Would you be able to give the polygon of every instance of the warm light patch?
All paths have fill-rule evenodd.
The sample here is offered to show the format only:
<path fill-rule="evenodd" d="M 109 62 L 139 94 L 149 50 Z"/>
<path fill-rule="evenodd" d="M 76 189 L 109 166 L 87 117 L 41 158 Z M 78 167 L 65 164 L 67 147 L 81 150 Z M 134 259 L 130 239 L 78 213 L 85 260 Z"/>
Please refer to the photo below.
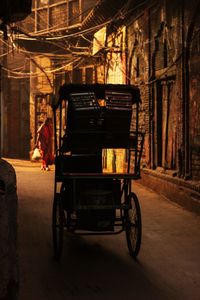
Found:
<path fill-rule="evenodd" d="M 121 173 L 125 171 L 125 150 L 123 149 L 104 149 L 103 159 L 104 161 L 104 168 L 105 172 Z"/>

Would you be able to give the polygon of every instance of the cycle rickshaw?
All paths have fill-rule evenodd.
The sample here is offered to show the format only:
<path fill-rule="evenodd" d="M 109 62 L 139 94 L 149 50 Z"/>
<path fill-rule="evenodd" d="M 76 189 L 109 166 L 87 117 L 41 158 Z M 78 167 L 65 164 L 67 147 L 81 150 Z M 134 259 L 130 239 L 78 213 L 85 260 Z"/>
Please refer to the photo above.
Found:
<path fill-rule="evenodd" d="M 56 259 L 60 258 L 63 247 L 63 233 L 70 232 L 77 234 L 117 234 L 125 231 L 129 254 L 134 258 L 138 255 L 140 248 L 142 231 L 140 206 L 137 196 L 132 190 L 132 181 L 140 178 L 140 164 L 144 139 L 143 133 L 138 131 L 139 121 L 139 114 L 140 94 L 138 88 L 132 85 L 114 84 L 66 84 L 60 87 L 58 102 L 53 106 L 54 116 L 55 148 L 55 184 L 52 217 L 52 227 L 54 254 Z M 105 149 L 124 149 L 126 156 L 126 172 L 106 172 L 104 167 L 102 154 Z"/>

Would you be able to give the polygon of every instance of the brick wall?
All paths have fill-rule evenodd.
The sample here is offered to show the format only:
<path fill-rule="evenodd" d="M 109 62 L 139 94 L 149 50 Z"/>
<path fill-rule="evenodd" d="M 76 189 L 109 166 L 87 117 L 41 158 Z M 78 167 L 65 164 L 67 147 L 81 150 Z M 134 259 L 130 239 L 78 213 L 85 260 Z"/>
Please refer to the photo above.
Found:
<path fill-rule="evenodd" d="M 200 110 L 199 87 L 199 20 L 198 13 L 194 21 L 195 8 L 199 9 L 198 5 L 193 0 L 193 6 L 187 3 L 184 7 L 180 1 L 159 1 L 151 6 L 149 5 L 139 13 L 132 15 L 132 22 L 129 21 L 128 30 L 128 71 L 129 81 L 134 84 L 140 84 L 142 102 L 140 116 L 140 127 L 145 130 L 146 135 L 145 140 L 145 147 L 143 157 L 144 164 L 152 168 L 159 166 L 164 168 L 178 170 L 185 174 L 185 159 L 190 163 L 193 176 L 200 176 L 199 167 L 200 150 L 199 117 Z M 184 59 L 183 44 L 187 41 L 187 32 L 191 25 L 191 22 L 194 22 L 192 45 L 189 60 L 189 77 L 183 77 L 187 63 Z M 188 100 L 190 113 L 188 120 L 186 106 Z M 190 150 L 189 158 L 186 154 L 187 142 Z M 182 166 L 180 166 L 179 153 L 183 156 Z M 187 83 L 189 87 L 189 94 L 187 94 Z M 188 140 L 187 133 L 190 127 Z M 181 43 L 183 38 L 185 42 Z"/>
<path fill-rule="evenodd" d="M 189 101 L 190 115 L 190 145 L 191 157 L 192 161 L 191 162 L 192 172 L 193 176 L 197 176 L 200 177 L 200 120 L 200 91 L 200 77 L 199 73 L 200 63 L 200 35 L 199 31 L 200 25 L 200 18 L 198 17 L 194 31 L 193 36 L 191 43 L 191 52 L 190 56 L 191 56 L 189 64 L 190 66 L 190 78 L 189 95 L 190 103 Z"/>

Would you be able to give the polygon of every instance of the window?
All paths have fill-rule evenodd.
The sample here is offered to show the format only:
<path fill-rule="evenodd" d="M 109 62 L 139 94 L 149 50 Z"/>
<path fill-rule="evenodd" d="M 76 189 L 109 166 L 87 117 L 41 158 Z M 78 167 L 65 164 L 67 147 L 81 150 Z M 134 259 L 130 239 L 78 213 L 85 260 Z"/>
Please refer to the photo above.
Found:
<path fill-rule="evenodd" d="M 91 68 L 86 68 L 86 83 L 88 84 L 92 84 L 93 82 L 93 68 L 89 67 Z"/>
<path fill-rule="evenodd" d="M 79 23 L 80 10 L 79 5 L 79 0 L 73 0 L 75 1 L 70 1 L 69 4 L 69 25 L 73 25 Z"/>
<path fill-rule="evenodd" d="M 73 83 L 78 83 L 76 84 L 80 83 L 81 85 L 82 81 L 82 69 L 74 69 L 73 72 Z"/>

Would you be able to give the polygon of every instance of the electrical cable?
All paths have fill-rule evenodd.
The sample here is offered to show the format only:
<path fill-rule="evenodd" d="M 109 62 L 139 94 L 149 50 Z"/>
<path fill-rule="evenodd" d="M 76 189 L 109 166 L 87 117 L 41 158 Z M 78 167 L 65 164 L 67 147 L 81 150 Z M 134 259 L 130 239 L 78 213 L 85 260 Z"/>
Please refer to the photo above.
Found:
<path fill-rule="evenodd" d="M 88 30 L 81 31 L 73 34 L 67 35 L 60 37 L 50 37 L 46 40 L 53 38 L 51 39 L 55 40 L 68 37 L 74 37 L 79 36 L 85 39 L 86 39 L 92 43 L 92 42 L 83 35 L 85 33 L 91 32 L 97 29 L 106 25 L 111 24 L 111 22 L 115 19 L 116 21 L 116 18 L 112 18 L 112 19 L 101 24 L 88 29 Z M 59 70 L 63 69 L 73 62 L 72 61 L 63 66 L 47 72 L 52 72 L 61 71 Z M 134 7 L 131 11 L 136 10 L 137 8 L 147 2 L 145 0 L 143 3 L 139 5 L 135 8 Z M 30 53 L 26 51 L 23 52 L 31 54 Z M 44 53 L 40 55 L 42 56 L 46 54 Z M 73 53 L 72 51 L 72 54 L 76 54 L 77 56 L 77 53 Z M 150 41 L 147 42 L 151 42 L 153 39 Z M 130 13 L 130 10 L 129 11 L 128 13 Z M 83 54 L 82 52 L 81 54 Z M 120 12 L 121 14 L 121 11 Z M 43 38 L 42 39 L 43 41 Z M 56 58 L 56 55 L 55 56 Z"/>

